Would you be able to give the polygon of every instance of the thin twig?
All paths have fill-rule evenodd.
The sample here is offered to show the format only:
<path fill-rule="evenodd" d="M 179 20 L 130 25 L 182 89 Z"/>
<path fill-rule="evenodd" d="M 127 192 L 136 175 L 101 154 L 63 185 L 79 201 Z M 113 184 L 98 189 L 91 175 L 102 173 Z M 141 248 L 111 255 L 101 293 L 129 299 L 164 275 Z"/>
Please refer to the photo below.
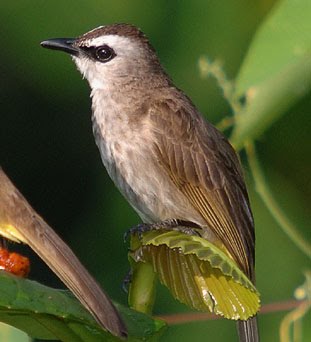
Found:
<path fill-rule="evenodd" d="M 155 318 L 163 319 L 167 324 L 172 325 L 176 325 L 194 322 L 212 320 L 222 319 L 222 317 L 211 313 L 184 313 L 180 314 L 162 315 Z M 290 310 L 295 309 L 301 305 L 310 305 L 310 301 L 306 300 L 302 301 L 292 300 L 277 302 L 263 305 L 258 314 L 264 314 L 287 311 Z"/>
<path fill-rule="evenodd" d="M 208 58 L 204 57 L 200 57 L 198 64 L 201 76 L 205 78 L 210 75 L 215 78 L 216 81 L 223 93 L 224 98 L 228 101 L 234 112 L 235 113 L 239 112 L 240 108 L 239 103 L 234 97 L 235 92 L 234 91 L 234 83 L 228 79 L 223 69 L 221 62 L 217 60 L 211 62 Z"/>
<path fill-rule="evenodd" d="M 305 238 L 300 234 L 298 230 L 294 225 L 288 218 L 279 206 L 273 196 L 265 180 L 262 169 L 260 167 L 253 142 L 249 141 L 245 143 L 245 148 L 248 158 L 249 165 L 255 182 L 255 186 L 258 193 L 262 199 L 267 208 L 278 223 L 284 232 L 291 239 L 300 250 L 310 258 L 311 258 L 311 246 Z"/>
<path fill-rule="evenodd" d="M 294 310 L 286 315 L 285 317 L 282 321 L 280 327 L 280 341 L 283 342 L 289 342 L 291 341 L 290 336 L 290 331 L 291 325 L 294 325 L 294 333 L 296 336 L 294 337 L 294 341 L 298 341 L 300 340 L 299 335 L 301 336 L 301 328 L 300 330 L 299 328 L 297 332 L 297 326 L 295 327 L 296 324 L 301 322 L 301 320 L 306 314 L 309 309 L 310 309 L 311 303 L 310 301 L 303 301 L 305 302 L 300 302 L 298 307 Z"/>

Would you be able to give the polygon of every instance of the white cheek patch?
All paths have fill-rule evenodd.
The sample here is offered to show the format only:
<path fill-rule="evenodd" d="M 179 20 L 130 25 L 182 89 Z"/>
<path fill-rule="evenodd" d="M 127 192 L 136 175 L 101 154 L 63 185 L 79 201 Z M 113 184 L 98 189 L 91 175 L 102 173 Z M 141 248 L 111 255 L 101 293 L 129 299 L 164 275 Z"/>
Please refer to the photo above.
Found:
<path fill-rule="evenodd" d="M 122 61 L 130 55 L 136 55 L 136 46 L 131 42 L 129 38 L 116 35 L 108 35 L 104 36 L 98 37 L 84 41 L 84 46 L 89 47 L 87 46 L 98 47 L 104 45 L 110 46 L 116 52 L 116 57 L 106 63 L 101 63 L 82 55 L 72 57 L 79 70 L 83 77 L 87 79 L 92 89 L 92 90 L 103 89 L 107 88 L 107 80 L 110 81 L 115 77 L 121 76 L 119 75 L 126 72 L 122 66 Z"/>
<path fill-rule="evenodd" d="M 105 85 L 105 80 L 103 76 L 101 80 L 101 75 L 100 71 L 97 70 L 96 65 L 93 61 L 91 61 L 86 58 L 81 58 L 73 56 L 72 58 L 77 66 L 78 69 L 82 75 L 82 77 L 87 79 L 90 85 L 93 90 L 102 89 L 104 89 Z"/>
<path fill-rule="evenodd" d="M 85 58 L 81 58 L 74 56 L 72 56 L 72 59 L 75 63 L 77 67 L 81 74 L 82 74 L 83 78 L 85 78 L 87 77 L 86 73 L 87 69 L 87 60 L 83 59 Z"/>
<path fill-rule="evenodd" d="M 96 78 L 91 79 L 93 80 L 89 80 L 90 85 L 93 91 L 94 90 L 103 90 L 105 88 L 105 84 L 104 80 L 100 80 Z"/>

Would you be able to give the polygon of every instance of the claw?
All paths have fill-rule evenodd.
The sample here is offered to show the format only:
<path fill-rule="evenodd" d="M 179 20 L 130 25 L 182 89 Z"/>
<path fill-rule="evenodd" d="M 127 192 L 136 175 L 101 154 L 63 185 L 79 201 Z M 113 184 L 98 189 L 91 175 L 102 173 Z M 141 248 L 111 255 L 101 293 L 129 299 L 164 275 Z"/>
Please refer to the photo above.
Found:
<path fill-rule="evenodd" d="M 128 239 L 130 234 L 130 230 L 128 230 L 124 233 L 123 238 L 123 242 L 126 243 Z"/>
<path fill-rule="evenodd" d="M 142 223 L 135 226 L 126 231 L 123 237 L 125 243 L 127 241 L 129 236 L 136 234 L 141 241 L 143 233 L 145 233 L 154 230 L 174 231 L 178 231 L 183 233 L 189 235 L 201 236 L 200 231 L 201 227 L 194 223 L 175 219 L 171 219 L 173 220 L 168 220 L 152 224 Z"/>
<path fill-rule="evenodd" d="M 122 290 L 126 293 L 128 293 L 129 287 L 130 283 L 131 285 L 132 279 L 132 275 L 133 277 L 132 270 L 129 270 L 125 277 L 124 278 L 122 284 Z"/>
<path fill-rule="evenodd" d="M 189 227 L 180 227 L 180 229 L 176 229 L 176 230 L 188 235 L 193 236 L 198 236 L 200 237 L 201 235 L 197 229 Z"/>
<path fill-rule="evenodd" d="M 149 231 L 153 229 L 152 225 L 146 224 L 144 222 L 133 227 L 126 231 L 123 237 L 125 243 L 128 239 L 130 235 L 135 235 L 136 233 L 140 241 L 142 238 L 142 234 Z"/>

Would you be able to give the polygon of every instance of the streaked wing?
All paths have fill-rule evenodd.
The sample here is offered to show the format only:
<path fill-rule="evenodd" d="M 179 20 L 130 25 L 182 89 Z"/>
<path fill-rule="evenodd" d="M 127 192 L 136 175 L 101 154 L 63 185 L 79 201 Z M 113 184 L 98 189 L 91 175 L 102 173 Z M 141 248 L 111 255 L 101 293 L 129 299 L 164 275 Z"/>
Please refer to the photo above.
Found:
<path fill-rule="evenodd" d="M 254 228 L 252 215 L 250 210 L 248 197 L 238 157 L 224 136 L 219 132 L 212 125 L 205 121 L 188 99 L 179 92 L 180 100 L 177 104 L 171 97 L 153 104 L 149 112 L 149 119 L 153 127 L 153 133 L 156 139 L 154 150 L 160 162 L 176 185 L 186 196 L 204 219 L 208 226 L 223 243 L 242 270 L 251 278 L 253 277 L 254 251 Z"/>

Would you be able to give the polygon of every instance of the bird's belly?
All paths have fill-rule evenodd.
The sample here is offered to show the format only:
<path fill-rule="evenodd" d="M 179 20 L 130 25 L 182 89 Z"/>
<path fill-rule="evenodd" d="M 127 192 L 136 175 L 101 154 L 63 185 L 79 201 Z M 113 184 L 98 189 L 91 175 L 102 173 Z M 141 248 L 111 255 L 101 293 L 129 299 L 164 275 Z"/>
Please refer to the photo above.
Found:
<path fill-rule="evenodd" d="M 118 141 L 107 143 L 103 140 L 98 144 L 103 162 L 110 176 L 121 192 L 136 211 L 145 223 L 157 222 L 174 218 L 194 222 L 203 226 L 205 222 L 197 211 L 192 206 L 187 199 L 171 180 L 166 172 L 162 167 L 158 165 L 156 159 L 148 148 L 143 147 L 147 145 L 145 141 L 136 141 L 133 139 L 127 143 Z"/>

